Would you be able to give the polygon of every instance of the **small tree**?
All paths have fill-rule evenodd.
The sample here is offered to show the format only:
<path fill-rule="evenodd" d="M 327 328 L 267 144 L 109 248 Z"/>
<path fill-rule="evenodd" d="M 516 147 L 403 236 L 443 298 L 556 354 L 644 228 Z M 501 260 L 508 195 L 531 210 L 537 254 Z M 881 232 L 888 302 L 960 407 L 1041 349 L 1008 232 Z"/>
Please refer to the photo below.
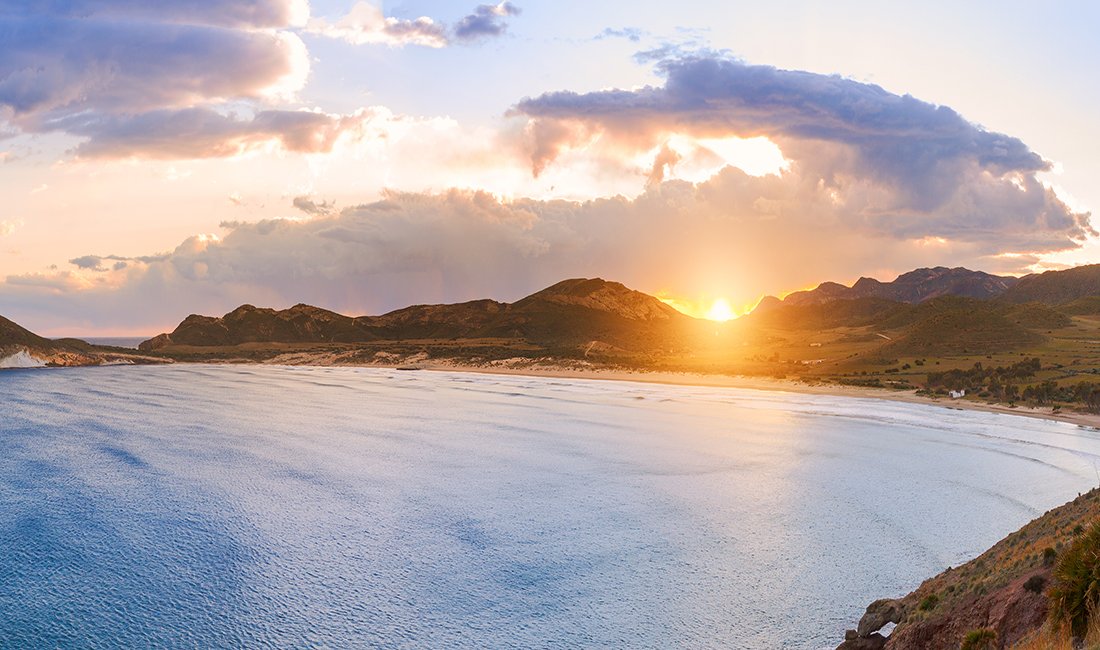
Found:
<path fill-rule="evenodd" d="M 1051 616 L 1055 624 L 1067 624 L 1074 639 L 1083 639 L 1087 631 L 1090 618 L 1095 614 L 1100 603 L 1100 522 L 1095 522 L 1073 540 L 1071 544 L 1061 555 L 1053 571 L 1053 584 L 1050 590 Z"/>

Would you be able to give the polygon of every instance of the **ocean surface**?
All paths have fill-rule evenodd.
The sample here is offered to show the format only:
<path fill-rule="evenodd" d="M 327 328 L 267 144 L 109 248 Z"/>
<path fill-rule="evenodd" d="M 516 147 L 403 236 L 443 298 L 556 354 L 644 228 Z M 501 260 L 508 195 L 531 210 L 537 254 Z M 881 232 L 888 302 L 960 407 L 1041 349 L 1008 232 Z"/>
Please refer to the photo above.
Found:
<path fill-rule="evenodd" d="M 1100 432 L 1066 424 L 878 400 L 634 383 L 389 370 L 182 365 L 5 371 L 0 384 L 0 647 L 162 648 L 314 647 L 489 648 L 833 648 L 874 598 L 902 595 L 944 568 L 967 560 L 1032 518 L 1098 483 Z"/>
<path fill-rule="evenodd" d="M 153 337 L 150 336 L 138 337 L 87 337 L 77 336 L 81 339 L 91 344 L 124 348 L 137 349 L 140 343 Z"/>

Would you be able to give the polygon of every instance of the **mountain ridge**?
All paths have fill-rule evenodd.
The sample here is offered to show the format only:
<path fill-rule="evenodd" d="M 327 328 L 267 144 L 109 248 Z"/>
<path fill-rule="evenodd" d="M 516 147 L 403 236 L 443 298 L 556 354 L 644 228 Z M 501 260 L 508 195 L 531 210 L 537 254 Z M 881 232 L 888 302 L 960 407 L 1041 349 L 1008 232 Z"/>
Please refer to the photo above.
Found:
<path fill-rule="evenodd" d="M 918 303 L 945 295 L 953 295 L 981 299 L 989 299 L 1002 295 L 1018 282 L 1017 278 L 1009 276 L 999 276 L 960 267 L 949 268 L 940 266 L 919 268 L 900 275 L 892 281 L 884 282 L 865 276 L 860 278 L 850 287 L 834 282 L 823 282 L 814 289 L 794 292 L 781 299 L 770 296 L 761 301 L 768 308 L 773 308 L 776 302 L 787 305 L 819 304 L 843 299 L 876 298 L 911 304 Z"/>
<path fill-rule="evenodd" d="M 152 352 L 173 345 L 203 346 L 232 345 L 259 342 L 290 343 L 362 343 L 380 340 L 501 338 L 519 338 L 554 344 L 578 342 L 591 339 L 612 338 L 620 345 L 628 342 L 615 331 L 627 328 L 658 331 L 683 326 L 695 320 L 652 296 L 600 278 L 576 278 L 561 281 L 512 303 L 484 299 L 450 304 L 409 306 L 380 315 L 351 317 L 303 304 L 280 310 L 243 305 L 220 317 L 191 314 L 173 332 L 161 334 L 140 344 L 139 349 Z"/>

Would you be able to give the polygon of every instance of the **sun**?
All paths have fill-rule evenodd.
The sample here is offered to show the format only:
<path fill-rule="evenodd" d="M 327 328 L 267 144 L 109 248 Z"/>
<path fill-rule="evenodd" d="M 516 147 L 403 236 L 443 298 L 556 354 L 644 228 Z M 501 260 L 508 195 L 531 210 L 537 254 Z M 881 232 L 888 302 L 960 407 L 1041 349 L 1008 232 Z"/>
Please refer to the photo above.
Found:
<path fill-rule="evenodd" d="M 736 316 L 729 302 L 724 298 L 718 298 L 712 304 L 705 316 L 706 319 L 722 322 L 730 320 Z"/>

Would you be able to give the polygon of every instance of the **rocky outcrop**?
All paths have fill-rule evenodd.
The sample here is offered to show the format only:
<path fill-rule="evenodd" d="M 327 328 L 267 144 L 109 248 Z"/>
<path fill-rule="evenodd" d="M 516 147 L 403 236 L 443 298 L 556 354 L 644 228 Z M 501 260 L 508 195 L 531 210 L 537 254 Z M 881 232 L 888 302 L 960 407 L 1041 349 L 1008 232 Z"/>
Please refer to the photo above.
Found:
<path fill-rule="evenodd" d="M 905 607 L 901 600 L 887 599 L 880 599 L 869 605 L 860 620 L 855 630 L 848 630 L 845 634 L 845 641 L 839 645 L 837 650 L 878 650 L 886 646 L 887 638 L 878 632 L 889 623 L 900 623 L 905 617 Z"/>
<path fill-rule="evenodd" d="M 845 641 L 838 646 L 837 650 L 880 650 L 886 646 L 887 638 L 877 632 L 865 637 L 859 636 L 856 630 L 847 630 L 845 637 Z"/>
<path fill-rule="evenodd" d="M 890 623 L 899 623 L 904 619 L 905 613 L 904 605 L 900 600 L 888 599 L 880 599 L 869 605 L 865 613 L 858 623 L 857 631 L 858 636 L 865 638 L 877 632 Z"/>
<path fill-rule="evenodd" d="M 0 317 L 0 369 L 29 368 L 48 366 L 55 367 L 96 365 L 118 363 L 163 363 L 164 360 L 153 359 L 139 355 L 127 354 L 113 348 L 101 348 L 77 339 L 64 339 L 52 340 L 41 337 L 5 318 Z"/>
<path fill-rule="evenodd" d="M 872 278 L 862 277 L 850 287 L 833 282 L 825 282 L 812 290 L 790 293 L 782 302 L 787 306 L 829 303 L 838 300 L 851 300 L 863 298 L 875 298 L 910 304 L 914 304 L 942 296 L 957 296 L 980 299 L 989 299 L 1002 295 L 1015 285 L 1017 278 L 995 275 L 963 268 L 934 267 L 917 269 L 901 275 L 891 282 L 882 282 Z"/>
<path fill-rule="evenodd" d="M 1056 561 L 1057 549 L 1069 547 L 1082 525 L 1100 519 L 1100 489 L 1096 489 L 1046 513 L 999 542 L 976 559 L 931 578 L 903 598 L 878 600 L 869 606 L 856 630 L 850 630 L 839 648 L 846 650 L 881 647 L 891 650 L 957 650 L 968 633 L 982 628 L 995 632 L 997 648 L 1007 648 L 1035 634 L 1047 619 L 1052 567 Z M 890 621 L 898 623 L 889 636 L 876 647 L 875 632 Z"/>
<path fill-rule="evenodd" d="M 1040 627 L 1046 619 L 1048 602 L 1043 591 L 1032 591 L 1024 586 L 1032 576 L 1040 576 L 1044 584 L 1049 582 L 1049 570 L 1040 570 L 1020 577 L 1000 588 L 985 594 L 972 594 L 962 599 L 952 607 L 939 615 L 920 620 L 899 628 L 891 636 L 887 647 L 893 650 L 956 650 L 967 633 L 976 629 L 986 628 L 994 630 L 1000 648 L 1010 647 Z"/>

